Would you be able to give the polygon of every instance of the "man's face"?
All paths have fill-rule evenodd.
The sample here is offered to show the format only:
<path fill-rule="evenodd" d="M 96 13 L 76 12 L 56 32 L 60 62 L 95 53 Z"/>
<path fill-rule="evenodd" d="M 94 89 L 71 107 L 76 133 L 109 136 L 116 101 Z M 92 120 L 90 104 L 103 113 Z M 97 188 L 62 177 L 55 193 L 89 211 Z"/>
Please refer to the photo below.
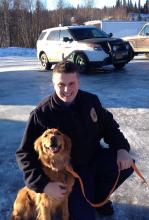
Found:
<path fill-rule="evenodd" d="M 78 92 L 79 86 L 79 78 L 77 74 L 78 73 L 72 73 L 68 74 L 62 73 L 54 73 L 53 76 L 53 83 L 55 91 L 57 95 L 62 101 L 67 102 L 72 102 L 75 98 Z"/>

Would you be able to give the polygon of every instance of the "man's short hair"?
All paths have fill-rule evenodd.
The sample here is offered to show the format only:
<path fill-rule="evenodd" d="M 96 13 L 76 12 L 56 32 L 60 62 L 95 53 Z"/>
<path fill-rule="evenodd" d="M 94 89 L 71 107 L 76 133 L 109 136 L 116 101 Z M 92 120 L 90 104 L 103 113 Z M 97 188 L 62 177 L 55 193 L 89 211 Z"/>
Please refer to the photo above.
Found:
<path fill-rule="evenodd" d="M 77 65 L 72 62 L 68 61 L 62 61 L 58 63 L 57 63 L 54 68 L 53 70 L 53 74 L 56 73 L 65 73 L 63 74 L 77 73 L 79 76 L 79 73 Z"/>

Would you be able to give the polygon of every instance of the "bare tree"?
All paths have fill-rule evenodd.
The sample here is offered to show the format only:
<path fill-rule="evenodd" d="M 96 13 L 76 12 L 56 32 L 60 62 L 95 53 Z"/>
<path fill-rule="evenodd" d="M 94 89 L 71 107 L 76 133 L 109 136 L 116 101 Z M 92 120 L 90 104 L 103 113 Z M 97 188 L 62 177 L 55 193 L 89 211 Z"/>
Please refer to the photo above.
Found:
<path fill-rule="evenodd" d="M 0 22 L 0 46 L 3 47 L 8 47 L 10 44 L 10 39 L 9 24 L 9 18 L 10 20 L 9 13 L 9 1 L 7 0 L 2 0 L 0 3 L 0 19 L 1 17 Z"/>
<path fill-rule="evenodd" d="M 144 7 L 141 7 L 141 1 L 139 0 L 133 7 L 132 0 L 115 0 L 116 5 L 112 7 L 105 7 L 102 9 L 94 8 L 94 0 L 85 0 L 83 6 L 78 5 L 77 9 L 66 3 L 66 0 L 57 0 L 57 8 L 54 10 L 46 10 L 45 0 L 0 0 L 0 46 L 3 47 L 12 46 L 31 47 L 35 47 L 37 39 L 41 31 L 44 29 L 56 26 L 60 24 L 70 25 L 71 18 L 72 16 L 76 17 L 80 24 L 86 21 L 94 19 L 101 19 L 109 17 L 120 20 L 121 19 L 127 19 L 128 12 L 135 11 L 140 13 L 140 11 L 148 13 L 149 9 L 149 0 L 146 0 Z"/>
<path fill-rule="evenodd" d="M 63 25 L 64 23 L 64 8 L 66 4 L 64 0 L 58 0 L 57 5 L 57 15 L 59 19 L 59 24 Z"/>

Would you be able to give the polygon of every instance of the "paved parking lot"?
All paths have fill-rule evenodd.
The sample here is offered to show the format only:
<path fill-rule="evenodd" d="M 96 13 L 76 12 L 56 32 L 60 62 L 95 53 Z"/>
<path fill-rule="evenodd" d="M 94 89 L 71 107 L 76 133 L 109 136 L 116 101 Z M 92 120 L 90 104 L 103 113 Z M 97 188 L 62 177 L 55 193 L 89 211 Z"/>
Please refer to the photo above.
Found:
<path fill-rule="evenodd" d="M 29 113 L 39 101 L 53 90 L 51 83 L 51 74 L 48 72 L 44 72 L 40 71 L 40 67 L 38 61 L 34 58 L 6 57 L 8 58 L 1 58 L 0 69 L 0 80 L 1 84 L 0 89 L 0 150 L 1 154 L 0 161 L 0 174 L 1 178 L 0 191 L 1 198 L 0 203 L 0 219 L 4 220 L 8 220 L 13 201 L 17 191 L 23 184 L 22 175 L 17 166 L 15 160 L 15 151 L 21 140 L 26 121 L 29 115 Z M 120 71 L 115 71 L 112 66 L 107 67 L 103 70 L 89 73 L 81 76 L 81 88 L 97 94 L 105 107 L 112 111 L 116 119 L 120 124 L 121 128 L 131 144 L 132 148 L 132 154 L 145 177 L 149 178 L 149 137 L 149 61 L 142 57 L 137 58 L 127 65 L 125 69 Z M 116 214 L 111 218 L 103 218 L 107 220 L 131 220 L 135 219 L 142 220 L 149 220 L 149 193 L 146 186 L 141 186 L 141 180 L 134 174 L 112 197 Z"/>

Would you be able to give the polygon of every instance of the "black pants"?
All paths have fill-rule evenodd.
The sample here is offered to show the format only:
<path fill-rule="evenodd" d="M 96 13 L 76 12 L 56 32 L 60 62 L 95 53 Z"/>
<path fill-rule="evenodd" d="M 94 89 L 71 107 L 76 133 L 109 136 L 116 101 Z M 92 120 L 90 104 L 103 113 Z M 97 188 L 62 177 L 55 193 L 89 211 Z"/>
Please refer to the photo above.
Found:
<path fill-rule="evenodd" d="M 116 180 L 118 173 L 117 160 L 116 162 L 117 154 L 112 151 L 108 149 L 100 149 L 99 152 L 94 159 L 91 164 L 90 164 L 76 168 L 76 172 L 80 175 L 83 181 L 87 198 L 92 202 L 96 203 L 104 200 L 107 196 L 111 190 Z M 83 220 L 81 219 L 90 220 L 95 220 L 94 212 L 94 208 L 90 206 L 84 198 L 80 189 L 80 185 L 76 179 L 73 189 L 72 193 L 70 195 L 69 201 L 69 205 L 70 215 L 72 216 L 73 220 Z M 120 176 L 119 181 L 116 188 L 120 185 L 133 173 L 133 169 L 129 167 L 129 169 L 122 171 L 121 172 Z"/>

